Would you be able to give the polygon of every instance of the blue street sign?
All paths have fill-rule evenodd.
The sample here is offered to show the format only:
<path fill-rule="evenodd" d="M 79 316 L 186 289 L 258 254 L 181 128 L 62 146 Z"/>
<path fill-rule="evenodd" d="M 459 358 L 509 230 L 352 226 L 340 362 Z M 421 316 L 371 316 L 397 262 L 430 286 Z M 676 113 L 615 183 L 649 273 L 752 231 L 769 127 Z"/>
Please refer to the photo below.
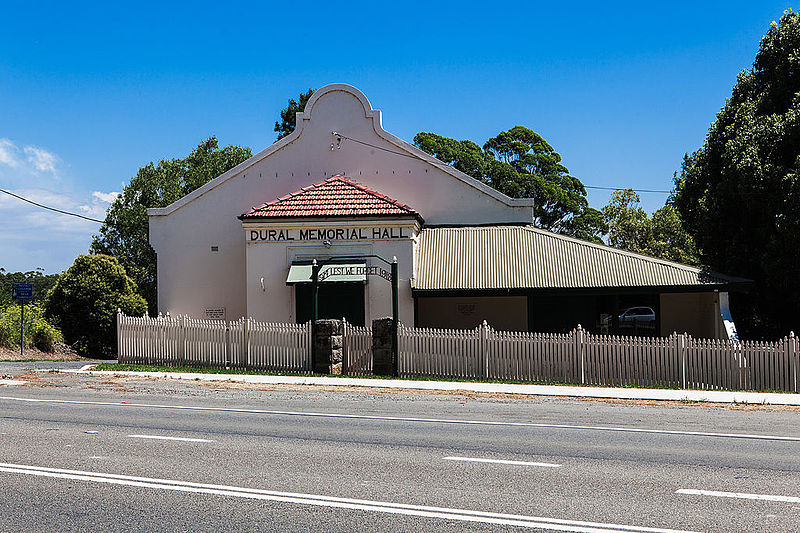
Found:
<path fill-rule="evenodd" d="M 33 296 L 33 284 L 15 284 L 12 288 L 12 298 L 16 300 L 25 301 L 32 300 Z"/>

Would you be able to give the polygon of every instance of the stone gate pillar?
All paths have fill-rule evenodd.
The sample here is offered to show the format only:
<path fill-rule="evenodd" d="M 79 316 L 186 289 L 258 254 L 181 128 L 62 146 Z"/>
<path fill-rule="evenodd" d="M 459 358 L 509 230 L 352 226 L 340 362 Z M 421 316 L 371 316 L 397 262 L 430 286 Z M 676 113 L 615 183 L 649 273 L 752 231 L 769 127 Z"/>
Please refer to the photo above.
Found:
<path fill-rule="evenodd" d="M 380 318 L 372 321 L 372 339 L 373 371 L 373 375 L 392 376 L 394 371 L 392 347 L 393 339 L 393 318 Z"/>
<path fill-rule="evenodd" d="M 315 322 L 314 346 L 316 357 L 313 372 L 323 374 L 341 374 L 342 370 L 343 348 L 342 340 L 343 330 L 343 321 L 334 319 L 320 319 Z"/>

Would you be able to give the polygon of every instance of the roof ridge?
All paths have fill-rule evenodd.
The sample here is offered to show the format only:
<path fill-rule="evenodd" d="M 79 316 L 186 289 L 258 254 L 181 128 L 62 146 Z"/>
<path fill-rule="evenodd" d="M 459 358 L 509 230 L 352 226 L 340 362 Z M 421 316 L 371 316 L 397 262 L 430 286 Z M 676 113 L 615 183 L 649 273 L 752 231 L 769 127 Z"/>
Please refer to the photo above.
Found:
<path fill-rule="evenodd" d="M 358 216 L 366 214 L 383 215 L 398 215 L 407 214 L 419 217 L 419 213 L 411 207 L 350 178 L 337 173 L 320 182 L 309 185 L 265 203 L 256 205 L 241 217 L 277 216 L 274 212 L 282 210 L 289 216 Z"/>
<path fill-rule="evenodd" d="M 341 181 L 353 186 L 369 194 L 405 209 L 414 210 L 406 204 L 402 204 L 397 200 L 357 182 L 345 176 L 337 175 L 328 179 L 332 180 L 337 177 Z"/>
<path fill-rule="evenodd" d="M 580 245 L 594 248 L 609 252 L 647 260 L 660 263 L 667 266 L 684 270 L 688 269 L 699 273 L 705 271 L 701 268 L 655 257 L 644 254 L 618 248 L 610 245 L 597 243 L 571 236 L 560 234 L 530 225 L 522 226 L 525 230 L 541 234 L 546 237 L 573 242 Z"/>

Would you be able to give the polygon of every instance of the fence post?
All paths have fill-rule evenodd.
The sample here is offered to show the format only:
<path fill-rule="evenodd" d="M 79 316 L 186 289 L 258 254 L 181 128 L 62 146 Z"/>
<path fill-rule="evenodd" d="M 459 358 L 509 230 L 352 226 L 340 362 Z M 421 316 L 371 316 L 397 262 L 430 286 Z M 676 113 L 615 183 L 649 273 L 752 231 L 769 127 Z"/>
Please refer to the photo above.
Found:
<path fill-rule="evenodd" d="M 342 319 L 342 364 L 341 375 L 348 375 L 349 367 L 349 361 L 348 332 L 348 325 L 347 321 L 344 316 Z"/>
<path fill-rule="evenodd" d="M 575 340 L 576 350 L 578 353 L 580 360 L 581 384 L 585 384 L 585 377 L 584 336 L 584 331 L 579 323 L 575 332 Z"/>
<path fill-rule="evenodd" d="M 117 307 L 116 320 L 117 344 L 117 349 L 118 363 L 122 356 L 122 352 L 121 329 L 121 309 Z"/>
<path fill-rule="evenodd" d="M 225 323 L 225 333 L 224 337 L 225 347 L 225 362 L 226 368 L 230 368 L 232 365 L 231 357 L 230 334 L 230 323 L 226 318 Z"/>
<path fill-rule="evenodd" d="M 166 351 L 164 345 L 163 317 L 161 312 L 159 312 L 156 321 L 156 331 L 155 338 L 156 336 L 155 346 L 154 350 L 159 358 L 163 361 L 166 359 Z"/>
<path fill-rule="evenodd" d="M 686 333 L 682 334 L 676 334 L 676 346 L 677 356 L 679 359 L 681 366 L 681 389 L 687 389 L 687 380 L 686 376 L 687 370 L 687 363 L 686 356 L 685 339 Z"/>
<path fill-rule="evenodd" d="M 182 338 L 180 354 L 179 366 L 184 366 L 186 358 L 187 344 L 187 315 L 181 315 L 181 322 L 180 326 L 181 330 L 181 340 Z"/>
<path fill-rule="evenodd" d="M 247 317 L 243 322 L 243 331 L 241 352 L 240 357 L 241 361 L 240 362 L 241 368 L 247 368 L 248 363 L 250 359 L 250 317 Z"/>
<path fill-rule="evenodd" d="M 483 366 L 483 377 L 488 379 L 489 375 L 489 365 L 488 340 L 489 327 L 487 321 L 484 319 L 482 323 L 479 327 L 479 343 Z"/>
<path fill-rule="evenodd" d="M 800 392 L 798 388 L 798 374 L 800 374 L 800 355 L 798 352 L 798 341 L 793 331 L 790 331 L 788 339 L 788 345 L 791 373 L 790 377 L 792 389 L 795 393 Z"/>

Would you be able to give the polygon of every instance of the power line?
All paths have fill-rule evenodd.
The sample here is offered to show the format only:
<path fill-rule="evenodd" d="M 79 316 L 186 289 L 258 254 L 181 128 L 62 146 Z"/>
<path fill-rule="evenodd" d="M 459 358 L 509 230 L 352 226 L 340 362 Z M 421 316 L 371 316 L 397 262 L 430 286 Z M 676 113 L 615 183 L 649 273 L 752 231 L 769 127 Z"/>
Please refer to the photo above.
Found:
<path fill-rule="evenodd" d="M 0 188 L 0 192 L 4 193 L 23 201 L 44 209 L 62 214 L 76 217 L 90 221 L 103 224 L 106 221 L 102 220 L 96 219 L 79 214 L 70 212 L 47 206 L 38 203 L 6 190 Z"/>
<path fill-rule="evenodd" d="M 381 150 L 393 154 L 414 159 L 418 159 L 418 157 L 414 155 L 396 151 L 355 139 L 334 131 L 332 134 L 338 138 L 345 139 L 376 149 Z M 654 193 L 669 194 L 673 191 L 667 190 L 635 189 L 628 187 L 608 187 L 584 185 L 585 188 L 590 189 L 604 190 L 617 191 L 627 189 L 631 189 L 636 192 L 647 193 Z"/>
<path fill-rule="evenodd" d="M 97 223 L 104 224 L 105 221 L 79 214 L 47 206 L 36 202 L 19 195 L 0 188 L 0 193 L 4 193 L 23 201 L 43 209 Z M 333 135 L 342 139 L 346 139 L 369 147 L 397 155 L 417 159 L 419 158 L 415 155 L 399 152 L 375 145 L 353 138 L 344 135 L 337 132 L 332 132 Z M 625 189 L 627 187 L 608 187 L 584 185 L 585 188 L 591 189 L 617 191 Z M 636 192 L 649 193 L 659 193 L 668 194 L 672 192 L 668 190 L 632 189 Z"/>
<path fill-rule="evenodd" d="M 380 150 L 397 155 L 407 157 L 414 159 L 419 159 L 416 155 L 409 154 L 392 150 L 379 146 L 375 145 L 356 139 L 346 136 L 337 132 L 332 132 L 333 135 L 340 138 L 350 140 L 363 145 Z"/>

